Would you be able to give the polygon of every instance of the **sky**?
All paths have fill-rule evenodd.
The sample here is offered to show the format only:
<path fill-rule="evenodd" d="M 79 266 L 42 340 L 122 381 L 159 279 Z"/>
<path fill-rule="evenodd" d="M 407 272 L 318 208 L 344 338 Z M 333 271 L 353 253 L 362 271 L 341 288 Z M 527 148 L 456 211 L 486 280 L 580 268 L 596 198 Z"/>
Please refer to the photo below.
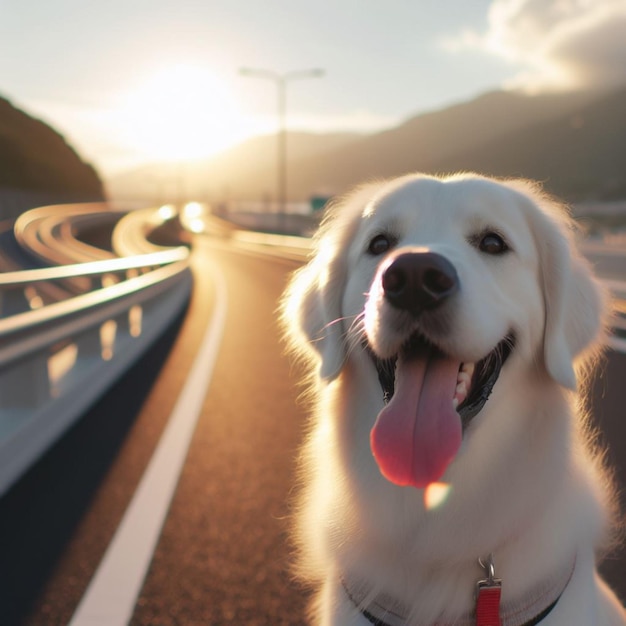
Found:
<path fill-rule="evenodd" d="M 241 74 L 241 67 L 262 70 L 278 77 L 293 74 L 286 84 L 288 128 L 318 132 L 370 132 L 393 126 L 414 115 L 467 100 L 486 91 L 504 88 L 534 92 L 592 87 L 611 87 L 626 83 L 626 0 L 267 0 L 112 0 L 96 3 L 77 0 L 0 0 L 0 93 L 25 111 L 51 124 L 106 176 L 144 162 L 204 157 L 216 153 L 251 136 L 276 131 L 278 80 L 266 76 Z M 312 69 L 324 70 L 322 76 L 306 75 Z"/>

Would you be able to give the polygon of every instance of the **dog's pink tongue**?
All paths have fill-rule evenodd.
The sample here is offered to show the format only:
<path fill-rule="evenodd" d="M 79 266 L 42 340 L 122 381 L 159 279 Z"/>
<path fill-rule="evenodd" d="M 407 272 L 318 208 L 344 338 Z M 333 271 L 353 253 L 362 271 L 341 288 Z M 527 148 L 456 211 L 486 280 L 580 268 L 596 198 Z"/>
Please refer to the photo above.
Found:
<path fill-rule="evenodd" d="M 399 358 L 397 369 L 394 394 L 390 402 L 380 413 L 370 435 L 371 448 L 382 474 L 390 481 L 398 485 L 422 488 L 439 479 L 456 454 L 461 444 L 462 432 L 460 417 L 452 405 L 460 363 L 432 351 L 426 358 Z"/>

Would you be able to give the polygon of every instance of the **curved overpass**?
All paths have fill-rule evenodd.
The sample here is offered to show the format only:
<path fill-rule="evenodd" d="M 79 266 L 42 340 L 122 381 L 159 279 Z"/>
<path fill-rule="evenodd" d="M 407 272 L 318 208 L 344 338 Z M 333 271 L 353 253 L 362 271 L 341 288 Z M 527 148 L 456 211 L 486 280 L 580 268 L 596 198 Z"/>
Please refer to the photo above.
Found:
<path fill-rule="evenodd" d="M 183 246 L 167 249 L 150 243 L 125 222 L 127 212 L 112 212 L 105 206 L 96 204 L 41 208 L 25 213 L 14 224 L 15 239 L 38 267 L 8 271 L 0 273 L 0 293 L 6 314 L 0 319 L 0 494 L 4 493 L 81 415 L 152 343 L 186 304 L 191 290 L 188 248 Z M 84 242 L 76 234 L 85 228 L 104 228 L 116 224 L 113 232 L 123 227 L 128 242 L 123 256 L 111 249 L 99 248 Z M 150 226 L 156 229 L 162 222 L 152 210 Z"/>

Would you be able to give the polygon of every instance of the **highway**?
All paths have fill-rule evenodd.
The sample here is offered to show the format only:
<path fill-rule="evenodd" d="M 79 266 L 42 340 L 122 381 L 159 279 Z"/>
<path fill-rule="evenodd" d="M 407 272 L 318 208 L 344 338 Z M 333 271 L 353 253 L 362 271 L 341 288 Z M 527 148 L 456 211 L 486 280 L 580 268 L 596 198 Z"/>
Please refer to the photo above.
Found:
<path fill-rule="evenodd" d="M 296 261 L 251 252 L 249 247 L 227 243 L 225 239 L 198 236 L 191 256 L 195 287 L 187 310 L 154 346 L 59 443 L 0 500 L 0 527 L 2 563 L 0 570 L 0 624 L 34 626 L 115 626 L 130 622 L 133 626 L 266 625 L 303 625 L 307 594 L 290 579 L 290 548 L 287 537 L 294 484 L 295 459 L 305 423 L 306 405 L 299 400 L 301 372 L 284 356 L 276 321 L 276 304 Z M 154 549 L 135 583 L 125 580 L 135 568 L 135 539 L 110 559 L 119 567 L 95 593 L 90 585 L 121 524 L 167 430 L 167 423 L 176 412 L 178 400 L 190 379 L 201 392 L 198 420 L 190 426 L 193 434 L 171 502 L 165 502 L 166 517 Z M 622 407 L 626 372 L 626 354 L 609 352 L 603 377 L 596 382 L 593 399 L 599 422 L 610 445 L 610 458 L 617 463 L 619 483 L 626 487 L 626 435 Z M 209 369 L 210 380 L 196 382 L 191 374 L 208 332 L 221 316 L 224 326 L 213 326 L 216 359 Z M 626 598 L 626 554 L 622 550 L 606 562 L 605 573 Z M 139 527 L 148 529 L 155 520 L 151 502 L 138 508 Z M 134 583 L 139 591 L 126 618 L 118 593 L 128 592 Z M 94 616 L 99 610 L 108 616 L 98 621 Z M 207 383 L 206 395 L 199 389 Z M 88 607 L 86 598 L 96 598 Z"/>

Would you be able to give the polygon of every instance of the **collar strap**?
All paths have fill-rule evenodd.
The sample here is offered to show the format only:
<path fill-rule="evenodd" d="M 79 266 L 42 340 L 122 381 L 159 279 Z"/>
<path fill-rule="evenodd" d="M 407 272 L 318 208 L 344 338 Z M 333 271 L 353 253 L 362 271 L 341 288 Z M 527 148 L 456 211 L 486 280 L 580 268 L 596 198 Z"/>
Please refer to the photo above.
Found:
<path fill-rule="evenodd" d="M 553 610 L 571 579 L 575 568 L 575 558 L 571 566 L 549 581 L 545 581 L 532 590 L 525 598 L 517 601 L 503 603 L 499 609 L 499 625 L 504 626 L 536 626 Z M 424 626 L 408 619 L 409 611 L 389 595 L 382 593 L 372 598 L 371 590 L 365 585 L 350 586 L 344 578 L 340 581 L 349 599 L 368 621 L 376 626 Z M 438 621 L 431 626 L 477 626 L 477 617 L 475 613 L 468 613 L 452 622 Z"/>
<path fill-rule="evenodd" d="M 521 626 L 537 626 L 544 618 L 548 616 L 557 604 L 559 599 L 558 597 L 556 600 L 537 616 Z M 361 610 L 361 612 L 366 619 L 375 626 L 390 626 L 390 625 L 374 616 L 366 610 Z"/>

